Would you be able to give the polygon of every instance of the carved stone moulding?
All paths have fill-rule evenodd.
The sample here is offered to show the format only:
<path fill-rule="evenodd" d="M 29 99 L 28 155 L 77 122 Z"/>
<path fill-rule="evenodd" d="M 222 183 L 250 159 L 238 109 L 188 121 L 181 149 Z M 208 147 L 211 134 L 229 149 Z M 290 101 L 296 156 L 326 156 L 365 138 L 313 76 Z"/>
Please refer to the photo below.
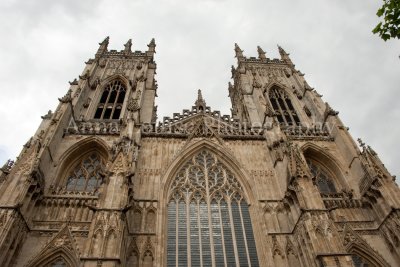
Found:
<path fill-rule="evenodd" d="M 80 121 L 82 122 L 76 122 L 72 125 L 70 125 L 63 131 L 67 135 L 75 134 L 82 135 L 94 135 L 92 134 L 101 135 L 119 135 L 120 133 L 120 128 L 121 126 L 119 122 L 111 122 L 89 121 L 84 121 L 86 122 Z"/>

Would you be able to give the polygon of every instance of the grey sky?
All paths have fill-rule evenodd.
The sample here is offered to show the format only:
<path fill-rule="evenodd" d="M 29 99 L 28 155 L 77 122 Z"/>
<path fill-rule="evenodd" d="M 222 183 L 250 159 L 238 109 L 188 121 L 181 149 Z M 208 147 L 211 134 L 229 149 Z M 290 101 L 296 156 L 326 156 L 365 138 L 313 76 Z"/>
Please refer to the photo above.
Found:
<path fill-rule="evenodd" d="M 339 114 L 354 138 L 361 137 L 365 142 L 373 147 L 393 174 L 400 174 L 399 160 L 400 154 L 397 138 L 400 134 L 400 109 L 399 40 L 385 42 L 372 34 L 371 29 L 379 22 L 375 15 L 381 1 L 354 0 L 350 1 L 318 0 L 291 1 L 287 0 L 267 1 L 182 0 L 178 1 L 19 1 L 1 0 L 0 5 L 0 34 L 2 38 L 0 45 L 0 115 L 2 126 L 0 132 L 0 161 L 15 157 L 40 123 L 40 117 L 50 109 L 54 110 L 58 103 L 57 98 L 63 96 L 69 88 L 68 83 L 80 74 L 87 59 L 93 57 L 101 40 L 110 35 L 110 49 L 121 49 L 129 38 L 133 38 L 133 50 L 145 50 L 152 37 L 156 39 L 157 80 L 159 85 L 157 102 L 159 118 L 191 107 L 196 97 L 197 88 L 201 88 L 208 105 L 229 115 L 230 101 L 227 95 L 227 84 L 230 79 L 230 66 L 236 63 L 233 50 L 236 41 L 248 56 L 257 56 L 256 48 L 259 44 L 267 53 L 267 57 L 278 57 L 276 44 L 280 44 L 289 53 L 297 68 L 306 74 L 305 78 Z"/>

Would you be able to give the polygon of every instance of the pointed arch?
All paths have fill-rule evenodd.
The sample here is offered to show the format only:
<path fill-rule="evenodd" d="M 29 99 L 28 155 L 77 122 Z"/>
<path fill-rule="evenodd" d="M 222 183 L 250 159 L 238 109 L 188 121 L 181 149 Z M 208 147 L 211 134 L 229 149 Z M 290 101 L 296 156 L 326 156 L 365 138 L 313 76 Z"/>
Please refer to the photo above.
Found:
<path fill-rule="evenodd" d="M 90 253 L 95 256 L 101 256 L 102 254 L 102 246 L 104 237 L 103 232 L 103 230 L 99 228 L 94 233 L 92 237 L 91 244 Z"/>
<path fill-rule="evenodd" d="M 139 267 L 140 257 L 139 249 L 136 242 L 136 238 L 134 236 L 131 241 L 129 246 L 128 246 L 126 255 L 127 257 L 126 262 L 126 266 L 135 267 Z"/>
<path fill-rule="evenodd" d="M 122 112 L 122 108 L 125 102 L 126 97 L 128 92 L 128 83 L 126 82 L 126 78 L 120 75 L 115 75 L 114 77 L 110 77 L 101 83 L 99 92 L 100 94 L 98 99 L 97 104 L 96 110 L 93 116 L 94 119 L 119 119 Z"/>
<path fill-rule="evenodd" d="M 155 230 L 156 224 L 156 209 L 153 207 L 149 207 L 146 211 L 146 216 L 145 231 L 149 233 L 154 233 L 156 229 Z"/>
<path fill-rule="evenodd" d="M 74 144 L 61 155 L 58 162 L 60 162 L 59 167 L 56 173 L 56 178 L 53 184 L 53 186 L 61 188 L 65 187 L 67 183 L 67 177 L 73 168 L 81 161 L 92 154 L 98 155 L 99 159 L 104 166 L 108 160 L 110 155 L 109 154 L 108 145 L 100 138 L 92 136 L 84 139 Z"/>
<path fill-rule="evenodd" d="M 79 266 L 79 256 L 77 248 L 75 242 L 67 225 L 65 225 L 56 235 L 49 240 L 49 241 L 34 258 L 31 259 L 25 267 L 48 266 L 59 259 L 61 259 L 66 265 L 66 267 L 72 267 Z"/>
<path fill-rule="evenodd" d="M 247 181 L 251 181 L 250 177 L 244 170 L 243 166 L 239 162 L 232 154 L 231 152 L 219 144 L 210 141 L 206 139 L 203 139 L 190 145 L 177 153 L 178 155 L 174 158 L 165 172 L 161 176 L 161 188 L 164 188 L 168 190 L 160 190 L 159 195 L 159 199 L 164 202 L 168 197 L 168 191 L 176 175 L 181 167 L 191 158 L 197 153 L 204 149 L 209 151 L 216 155 L 223 165 L 227 167 L 233 174 L 242 186 L 243 190 L 244 196 L 249 204 L 255 203 L 256 199 L 253 192 L 250 183 Z M 159 203 L 164 205 L 165 203 Z"/>
<path fill-rule="evenodd" d="M 40 257 L 33 261 L 29 263 L 26 267 L 47 266 L 52 266 L 51 264 L 59 259 L 61 259 L 65 262 L 66 266 L 67 267 L 72 267 L 79 266 L 79 261 L 77 257 L 71 253 L 71 251 L 63 247 L 59 248 L 57 248 L 53 250 L 40 254 Z"/>
<path fill-rule="evenodd" d="M 166 232 L 167 240 L 165 259 L 168 265 L 175 266 L 177 258 L 179 263 L 185 265 L 189 264 L 188 259 L 191 258 L 192 264 L 197 264 L 201 257 L 204 265 L 210 266 L 213 258 L 217 266 L 238 264 L 243 265 L 249 264 L 258 265 L 258 259 L 250 213 L 248 206 L 255 200 L 247 179 L 243 179 L 246 175 L 237 161 L 220 145 L 204 139 L 189 146 L 175 158 L 163 177 L 162 181 L 164 190 L 161 194 L 160 208 L 165 212 L 164 220 L 160 227 L 162 232 Z"/>
<path fill-rule="evenodd" d="M 348 191 L 349 186 L 346 181 L 342 167 L 340 162 L 337 158 L 333 156 L 323 148 L 313 143 L 307 142 L 301 148 L 302 152 L 308 163 L 312 163 L 321 167 L 330 177 L 335 186 L 337 192 L 344 191 L 342 190 Z"/>
<path fill-rule="evenodd" d="M 292 93 L 286 90 L 284 86 L 277 82 L 273 82 L 268 85 L 264 91 L 264 96 L 269 102 L 270 106 L 273 110 L 279 123 L 285 126 L 291 126 L 300 125 L 300 117 L 294 104 L 295 102 L 293 96 L 292 98 Z"/>
<path fill-rule="evenodd" d="M 117 248 L 117 237 L 116 230 L 112 228 L 107 233 L 105 244 L 105 257 L 115 257 L 116 252 Z"/>
<path fill-rule="evenodd" d="M 382 256 L 381 256 L 368 245 L 362 242 L 360 243 L 352 243 L 347 246 L 347 251 L 352 254 L 352 258 L 354 262 L 357 258 L 359 258 L 364 262 L 369 264 L 375 267 L 389 267 L 390 265 L 386 262 Z"/>
<path fill-rule="evenodd" d="M 138 206 L 136 206 L 133 210 L 133 231 L 136 232 L 141 232 L 142 226 L 143 215 L 142 208 L 141 208 Z"/>

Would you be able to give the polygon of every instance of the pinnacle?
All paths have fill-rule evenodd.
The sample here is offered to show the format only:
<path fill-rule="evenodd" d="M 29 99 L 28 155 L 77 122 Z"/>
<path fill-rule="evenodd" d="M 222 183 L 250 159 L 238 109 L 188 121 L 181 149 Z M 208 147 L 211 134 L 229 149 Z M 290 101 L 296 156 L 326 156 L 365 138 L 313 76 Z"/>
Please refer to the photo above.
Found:
<path fill-rule="evenodd" d="M 202 96 L 202 93 L 200 89 L 198 91 L 198 96 L 196 101 L 195 102 L 196 107 L 200 108 L 198 107 L 200 107 L 204 110 L 206 106 L 206 103 Z"/>

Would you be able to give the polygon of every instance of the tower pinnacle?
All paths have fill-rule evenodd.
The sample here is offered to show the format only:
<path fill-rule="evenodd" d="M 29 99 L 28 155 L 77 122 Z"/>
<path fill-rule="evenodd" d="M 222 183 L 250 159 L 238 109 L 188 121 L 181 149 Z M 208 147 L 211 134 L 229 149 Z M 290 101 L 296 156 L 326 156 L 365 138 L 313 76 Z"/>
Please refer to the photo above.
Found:
<path fill-rule="evenodd" d="M 132 39 L 129 39 L 126 44 L 124 44 L 125 49 L 124 50 L 125 53 L 128 54 L 132 52 L 131 50 L 132 44 Z"/>
<path fill-rule="evenodd" d="M 206 104 L 206 103 L 202 96 L 201 90 L 199 88 L 198 92 L 198 96 L 196 102 L 195 100 L 195 104 L 197 108 L 197 110 L 201 110 L 201 111 L 205 110 Z"/>
<path fill-rule="evenodd" d="M 237 59 L 238 57 L 238 60 L 240 60 L 244 58 L 243 54 L 243 50 L 241 50 L 237 43 L 235 43 L 235 47 L 234 51 L 235 49 L 235 55 Z"/>
<path fill-rule="evenodd" d="M 265 54 L 266 56 L 266 54 L 260 46 L 257 46 L 257 50 L 259 55 L 259 57 L 261 60 L 265 60 L 266 58 Z"/>
<path fill-rule="evenodd" d="M 289 64 L 293 65 L 293 64 L 289 56 L 290 54 L 285 51 L 281 46 L 277 45 L 278 47 L 279 53 L 281 57 L 282 60 Z"/>
<path fill-rule="evenodd" d="M 96 54 L 101 54 L 107 51 L 109 42 L 109 36 L 108 36 L 100 43 L 98 44 L 100 45 Z"/>

